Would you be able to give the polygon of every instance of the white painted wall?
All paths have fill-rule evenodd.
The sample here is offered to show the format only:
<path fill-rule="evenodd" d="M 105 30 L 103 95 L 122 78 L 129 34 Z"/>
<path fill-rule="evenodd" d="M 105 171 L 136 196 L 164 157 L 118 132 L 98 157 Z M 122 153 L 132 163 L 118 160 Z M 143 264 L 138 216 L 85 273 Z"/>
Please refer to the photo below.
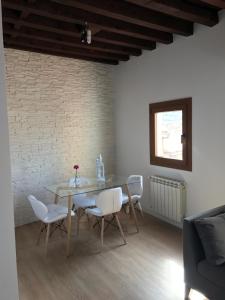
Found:
<path fill-rule="evenodd" d="M 15 242 L 14 224 L 13 205 L 13 199 L 11 191 L 10 165 L 9 148 L 9 140 L 6 105 L 4 74 L 4 60 L 3 51 L 1 17 L 1 8 L 0 11 L 0 299 L 5 300 L 13 300 L 18 299 L 18 291 L 16 269 Z"/>
<path fill-rule="evenodd" d="M 225 203 L 225 14 L 222 14 L 220 23 L 212 28 L 196 26 L 194 35 L 188 38 L 178 37 L 173 44 L 159 47 L 154 52 L 145 52 L 142 56 L 134 58 L 115 69 L 114 77 L 115 83 L 115 118 L 117 151 L 116 152 L 117 172 L 121 174 L 139 173 L 145 175 L 157 174 L 185 180 L 188 188 L 187 195 L 187 216 L 203 210 L 220 205 Z M 191 96 L 193 100 L 193 172 L 180 171 L 161 167 L 151 166 L 149 162 L 149 114 L 148 109 L 149 103 Z M 149 210 L 149 202 L 148 187 L 146 182 L 145 187 L 144 203 L 145 209 Z"/>

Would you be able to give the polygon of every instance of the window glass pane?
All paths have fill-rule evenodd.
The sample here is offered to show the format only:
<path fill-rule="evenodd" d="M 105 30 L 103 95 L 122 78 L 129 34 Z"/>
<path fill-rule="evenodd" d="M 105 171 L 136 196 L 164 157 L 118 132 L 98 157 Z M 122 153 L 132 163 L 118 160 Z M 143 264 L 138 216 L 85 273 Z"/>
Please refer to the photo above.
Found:
<path fill-rule="evenodd" d="M 166 158 L 179 160 L 183 160 L 183 155 L 181 139 L 182 133 L 183 132 L 182 127 L 182 110 L 175 111 L 170 111 L 160 112 L 155 114 L 155 131 L 156 129 L 155 135 L 156 139 L 155 143 L 156 147 L 155 152 L 156 150 L 156 156 Z"/>

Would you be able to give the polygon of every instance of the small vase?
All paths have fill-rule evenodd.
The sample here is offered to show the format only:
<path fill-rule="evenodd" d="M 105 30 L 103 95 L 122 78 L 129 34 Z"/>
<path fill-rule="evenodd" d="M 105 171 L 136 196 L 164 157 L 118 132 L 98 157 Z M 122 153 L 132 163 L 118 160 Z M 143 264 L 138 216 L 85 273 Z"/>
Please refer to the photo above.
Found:
<path fill-rule="evenodd" d="M 80 186 L 80 180 L 79 175 L 75 175 L 74 182 L 76 188 Z"/>
<path fill-rule="evenodd" d="M 77 187 L 77 175 L 75 175 L 74 182 L 75 187 Z"/>

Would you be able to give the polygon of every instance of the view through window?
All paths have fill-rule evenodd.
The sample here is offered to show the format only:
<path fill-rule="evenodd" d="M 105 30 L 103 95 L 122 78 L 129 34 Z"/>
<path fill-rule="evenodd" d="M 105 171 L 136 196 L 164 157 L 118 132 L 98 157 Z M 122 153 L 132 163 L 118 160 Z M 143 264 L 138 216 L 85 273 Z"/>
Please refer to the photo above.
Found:
<path fill-rule="evenodd" d="M 180 111 L 176 111 L 162 112 L 156 113 L 155 120 L 156 142 L 155 147 L 156 145 L 156 156 L 172 159 L 183 160 L 182 141 L 182 135 L 183 131 L 182 124 L 182 110 L 178 110 Z"/>
<path fill-rule="evenodd" d="M 150 120 L 150 163 L 154 165 L 192 171 L 192 98 L 186 98 L 184 99 L 175 100 L 149 104 Z"/>

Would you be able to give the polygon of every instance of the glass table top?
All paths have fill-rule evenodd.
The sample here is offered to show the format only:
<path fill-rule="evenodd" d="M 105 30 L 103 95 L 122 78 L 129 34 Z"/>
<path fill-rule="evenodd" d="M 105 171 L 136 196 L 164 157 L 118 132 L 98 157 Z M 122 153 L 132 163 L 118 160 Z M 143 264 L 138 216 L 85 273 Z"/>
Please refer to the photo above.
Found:
<path fill-rule="evenodd" d="M 106 176 L 106 177 L 105 181 L 99 181 L 95 178 L 80 177 L 80 179 L 79 186 L 75 187 L 75 185 L 74 178 L 72 178 L 67 181 L 60 183 L 44 187 L 47 189 L 47 190 L 59 196 L 60 197 L 64 197 L 78 195 L 86 193 L 96 192 L 99 191 L 112 188 L 120 187 L 126 184 L 127 182 L 127 177 L 120 176 L 116 176 L 112 175 L 113 176 Z M 129 185 L 134 183 L 134 184 L 138 182 L 134 179 L 133 181 L 129 181 Z"/>

